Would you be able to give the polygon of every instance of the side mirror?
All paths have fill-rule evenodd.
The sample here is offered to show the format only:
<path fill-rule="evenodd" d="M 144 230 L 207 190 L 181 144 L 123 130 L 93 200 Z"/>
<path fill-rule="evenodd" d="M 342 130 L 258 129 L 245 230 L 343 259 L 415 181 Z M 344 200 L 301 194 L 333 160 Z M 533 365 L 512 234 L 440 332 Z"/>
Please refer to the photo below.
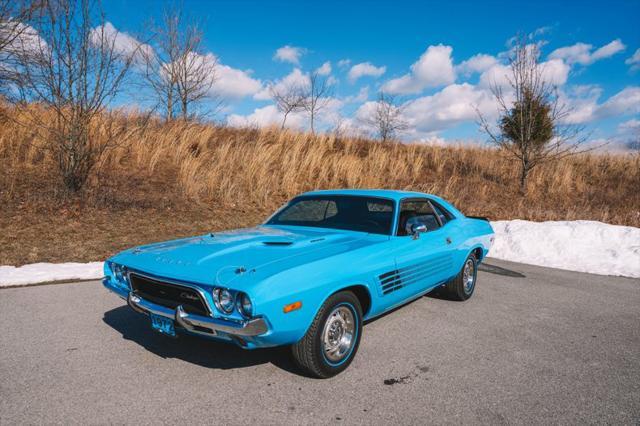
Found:
<path fill-rule="evenodd" d="M 419 238 L 419 234 L 422 233 L 427 232 L 427 226 L 423 224 L 419 223 L 411 225 L 411 234 L 415 240 L 416 239 Z"/>

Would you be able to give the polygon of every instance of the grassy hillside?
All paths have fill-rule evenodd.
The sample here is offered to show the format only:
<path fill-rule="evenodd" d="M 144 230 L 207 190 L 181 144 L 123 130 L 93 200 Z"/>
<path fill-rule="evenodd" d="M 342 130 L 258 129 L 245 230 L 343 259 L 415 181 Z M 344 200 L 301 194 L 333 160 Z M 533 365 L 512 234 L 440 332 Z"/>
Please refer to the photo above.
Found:
<path fill-rule="evenodd" d="M 384 145 L 372 141 L 267 129 L 235 129 L 190 123 L 153 123 L 142 130 L 133 118 L 124 123 L 134 136 L 108 152 L 95 168 L 89 181 L 80 194 L 70 195 L 62 191 L 54 157 L 44 147 L 44 141 L 37 129 L 20 126 L 6 117 L 13 112 L 6 109 L 0 125 L 0 264 L 20 264 L 41 261 L 84 261 L 100 259 L 131 245 L 228 228 L 257 224 L 288 198 L 303 191 L 319 188 L 400 188 L 435 193 L 451 201 L 467 214 L 487 215 L 493 219 L 565 220 L 588 219 L 640 227 L 640 157 L 602 154 L 581 155 L 539 168 L 531 175 L 528 197 L 522 198 L 517 191 L 517 165 L 494 149 L 388 144 Z"/>

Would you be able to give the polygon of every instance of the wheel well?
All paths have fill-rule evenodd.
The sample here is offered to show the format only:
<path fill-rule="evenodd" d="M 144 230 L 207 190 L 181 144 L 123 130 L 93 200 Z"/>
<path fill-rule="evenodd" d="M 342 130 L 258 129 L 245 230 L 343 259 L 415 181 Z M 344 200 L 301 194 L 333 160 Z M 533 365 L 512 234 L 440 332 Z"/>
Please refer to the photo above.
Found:
<path fill-rule="evenodd" d="M 471 252 L 474 253 L 474 254 L 477 260 L 477 261 L 481 261 L 483 256 L 483 249 L 480 247 L 478 247 Z"/>
<path fill-rule="evenodd" d="M 343 288 L 336 292 L 337 293 L 343 291 L 350 291 L 354 293 L 358 299 L 362 308 L 363 318 L 367 314 L 371 306 L 371 297 L 369 291 L 367 287 L 363 285 L 355 285 Z"/>

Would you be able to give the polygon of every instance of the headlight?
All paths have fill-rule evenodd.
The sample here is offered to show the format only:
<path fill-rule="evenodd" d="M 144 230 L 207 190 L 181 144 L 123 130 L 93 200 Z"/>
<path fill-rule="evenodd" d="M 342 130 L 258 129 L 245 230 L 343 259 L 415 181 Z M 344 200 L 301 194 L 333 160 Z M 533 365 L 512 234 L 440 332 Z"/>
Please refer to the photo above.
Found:
<path fill-rule="evenodd" d="M 242 316 L 246 318 L 250 318 L 253 314 L 253 308 L 252 303 L 248 295 L 244 293 L 240 293 L 238 297 L 238 309 Z"/>
<path fill-rule="evenodd" d="M 232 294 L 229 290 L 220 288 L 215 288 L 213 291 L 213 297 L 216 307 L 226 314 L 232 313 L 234 306 L 234 299 Z"/>
<path fill-rule="evenodd" d="M 115 263 L 111 263 L 111 270 L 115 279 L 117 283 L 122 284 L 129 285 L 128 280 L 127 268 L 124 266 Z"/>

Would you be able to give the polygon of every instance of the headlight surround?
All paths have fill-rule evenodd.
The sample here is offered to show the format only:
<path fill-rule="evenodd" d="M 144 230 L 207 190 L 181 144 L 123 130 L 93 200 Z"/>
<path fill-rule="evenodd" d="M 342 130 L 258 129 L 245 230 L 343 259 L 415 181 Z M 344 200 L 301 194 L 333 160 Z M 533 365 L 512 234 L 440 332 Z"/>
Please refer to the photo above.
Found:
<path fill-rule="evenodd" d="M 122 285 L 129 286 L 128 277 L 128 272 L 126 267 L 115 263 L 111 263 L 111 270 L 116 282 Z"/>
<path fill-rule="evenodd" d="M 229 290 L 222 288 L 214 288 L 213 293 L 213 299 L 215 304 L 218 309 L 224 313 L 229 314 L 233 313 L 234 305 L 234 299 L 233 295 Z"/>
<path fill-rule="evenodd" d="M 239 293 L 237 299 L 237 305 L 238 310 L 243 317 L 247 318 L 251 318 L 253 315 L 253 308 L 252 303 L 249 297 L 246 293 Z"/>

